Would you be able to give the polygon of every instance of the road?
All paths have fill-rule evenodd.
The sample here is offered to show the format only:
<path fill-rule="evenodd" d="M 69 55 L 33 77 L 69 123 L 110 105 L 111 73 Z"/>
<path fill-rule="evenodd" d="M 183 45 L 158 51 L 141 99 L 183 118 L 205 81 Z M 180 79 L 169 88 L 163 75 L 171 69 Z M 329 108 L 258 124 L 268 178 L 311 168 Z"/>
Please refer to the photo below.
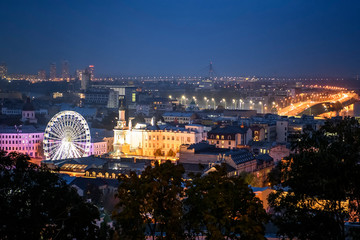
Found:
<path fill-rule="evenodd" d="M 282 116 L 296 116 L 308 108 L 320 103 L 325 102 L 329 102 L 329 100 L 325 101 L 317 101 L 307 100 L 309 101 L 305 101 L 292 104 L 282 109 L 279 109 L 278 114 Z M 331 101 L 332 102 L 336 102 L 338 101 L 342 103 L 351 99 L 352 98 L 358 98 L 358 94 L 350 92 L 345 92 L 347 93 L 342 93 L 334 94 L 330 97 Z"/>

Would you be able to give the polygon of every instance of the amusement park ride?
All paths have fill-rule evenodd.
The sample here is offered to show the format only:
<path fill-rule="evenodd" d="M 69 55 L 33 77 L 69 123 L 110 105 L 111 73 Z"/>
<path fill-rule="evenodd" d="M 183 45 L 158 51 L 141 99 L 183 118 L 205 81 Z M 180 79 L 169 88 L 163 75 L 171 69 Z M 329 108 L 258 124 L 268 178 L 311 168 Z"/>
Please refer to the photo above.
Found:
<path fill-rule="evenodd" d="M 86 121 L 83 116 L 78 113 L 74 111 L 62 111 L 55 115 L 49 122 L 45 130 L 43 145 L 44 143 L 44 153 L 46 160 L 54 160 L 72 158 L 78 158 L 87 156 L 90 154 L 91 140 L 90 130 L 88 125 Z"/>

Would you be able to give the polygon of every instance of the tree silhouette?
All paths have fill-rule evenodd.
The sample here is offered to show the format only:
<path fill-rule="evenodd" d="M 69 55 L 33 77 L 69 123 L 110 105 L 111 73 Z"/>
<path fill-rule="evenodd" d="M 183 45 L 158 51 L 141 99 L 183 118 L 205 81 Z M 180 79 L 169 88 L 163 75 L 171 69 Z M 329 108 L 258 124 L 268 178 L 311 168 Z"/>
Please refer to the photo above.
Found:
<path fill-rule="evenodd" d="M 154 154 L 155 158 L 159 156 L 163 156 L 163 154 L 161 150 L 162 149 L 156 149 L 154 152 Z"/>
<path fill-rule="evenodd" d="M 77 193 L 75 189 L 71 188 L 55 174 L 43 167 L 38 166 L 29 162 L 29 156 L 12 152 L 8 154 L 1 150 L 0 156 L 0 234 L 2 239 L 92 239 L 96 239 L 98 228 L 95 224 L 95 219 L 99 219 L 99 213 L 97 208 L 91 204 L 84 201 Z"/>
<path fill-rule="evenodd" d="M 335 120 L 327 121 L 319 131 L 310 131 L 304 134 L 295 144 L 294 149 L 295 153 L 284 160 L 276 167 L 270 175 L 272 183 L 277 191 L 269 196 L 269 202 L 276 213 L 274 219 L 279 228 L 279 235 L 301 239 L 345 239 L 346 235 L 345 228 L 345 220 L 356 221 L 359 215 L 360 185 L 359 175 L 360 171 L 360 124 L 354 119 L 348 118 L 344 120 Z"/>
<path fill-rule="evenodd" d="M 175 157 L 176 155 L 176 153 L 171 149 L 170 149 L 167 154 L 168 157 Z"/>
<path fill-rule="evenodd" d="M 181 223 L 182 215 L 182 209 L 181 198 L 183 194 L 183 181 L 182 177 L 184 170 L 181 165 L 173 165 L 169 160 L 162 164 L 156 162 L 154 167 L 147 167 L 139 177 L 135 172 L 131 172 L 129 176 L 123 175 L 119 177 L 120 184 L 118 190 L 117 197 L 119 201 L 114 210 L 113 217 L 116 222 L 117 233 L 120 239 L 144 239 L 145 234 L 154 238 L 157 232 L 166 239 L 182 239 L 183 232 Z"/>
<path fill-rule="evenodd" d="M 267 215 L 263 207 L 261 202 L 255 195 L 242 177 L 228 177 L 226 174 L 226 166 L 216 166 L 217 170 L 202 177 L 200 175 L 192 176 L 193 181 L 188 184 L 184 204 L 185 213 L 184 218 L 185 228 L 189 238 L 193 238 L 198 235 L 204 235 L 209 239 L 264 239 L 265 229 L 264 225 L 267 221 Z"/>

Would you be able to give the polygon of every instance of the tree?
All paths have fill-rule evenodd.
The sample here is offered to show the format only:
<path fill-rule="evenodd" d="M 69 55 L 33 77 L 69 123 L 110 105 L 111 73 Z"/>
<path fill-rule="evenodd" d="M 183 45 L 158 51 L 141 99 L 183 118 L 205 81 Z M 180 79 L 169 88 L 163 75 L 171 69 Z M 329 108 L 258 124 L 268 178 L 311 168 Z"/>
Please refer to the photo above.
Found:
<path fill-rule="evenodd" d="M 167 154 L 168 157 L 175 157 L 176 155 L 176 153 L 171 149 L 170 149 Z"/>
<path fill-rule="evenodd" d="M 116 195 L 119 201 L 115 208 L 113 214 L 113 218 L 115 221 L 116 231 L 119 239 L 144 239 L 145 225 L 146 216 L 145 203 L 145 194 L 143 189 L 141 176 L 138 176 L 136 172 L 131 172 L 128 176 L 122 173 L 119 177 L 119 184 L 118 191 Z"/>
<path fill-rule="evenodd" d="M 343 120 L 329 120 L 319 131 L 310 131 L 304 134 L 294 145 L 294 153 L 280 163 L 270 175 L 272 183 L 277 191 L 269 196 L 269 202 L 275 212 L 274 221 L 279 228 L 279 234 L 290 238 L 307 239 L 345 239 L 346 235 L 345 226 L 345 220 L 355 221 L 359 218 L 360 184 L 359 176 L 360 172 L 360 125 L 355 119 L 347 118 Z"/>
<path fill-rule="evenodd" d="M 155 159 L 157 156 L 163 156 L 161 149 L 156 149 L 154 152 Z"/>
<path fill-rule="evenodd" d="M 264 239 L 265 229 L 264 225 L 267 221 L 267 215 L 260 200 L 256 197 L 245 181 L 242 177 L 227 177 L 225 166 L 217 166 L 217 171 L 212 172 L 202 177 L 200 175 L 192 176 L 193 180 L 187 187 L 186 196 L 184 203 L 185 214 L 184 215 L 185 228 L 189 238 L 192 239 L 199 235 L 205 235 L 209 239 L 222 239 L 226 238 L 235 239 Z"/>
<path fill-rule="evenodd" d="M 181 223 L 182 217 L 182 206 L 181 199 L 183 195 L 183 181 L 182 177 L 184 170 L 181 165 L 175 165 L 169 161 L 162 164 L 156 162 L 154 167 L 148 166 L 139 177 L 135 172 L 131 172 L 129 176 L 122 174 L 119 178 L 119 186 L 117 196 L 120 202 L 116 205 L 113 217 L 116 222 L 117 235 L 122 239 L 144 239 L 145 233 L 155 238 L 156 232 L 160 233 L 161 238 L 170 239 L 182 239 L 183 231 Z"/>
<path fill-rule="evenodd" d="M 94 184 L 93 183 L 89 183 L 86 188 L 84 194 L 85 199 L 89 199 L 96 205 L 100 206 L 102 201 L 103 194 L 101 190 Z"/>
<path fill-rule="evenodd" d="M 86 202 L 77 194 L 76 190 L 70 187 L 56 174 L 52 173 L 47 169 L 36 165 L 29 162 L 29 156 L 12 152 L 8 154 L 1 150 L 0 156 L 0 234 L 2 239 L 92 239 L 96 238 L 98 229 L 94 221 L 99 218 L 99 213 L 97 208 L 91 204 Z"/>

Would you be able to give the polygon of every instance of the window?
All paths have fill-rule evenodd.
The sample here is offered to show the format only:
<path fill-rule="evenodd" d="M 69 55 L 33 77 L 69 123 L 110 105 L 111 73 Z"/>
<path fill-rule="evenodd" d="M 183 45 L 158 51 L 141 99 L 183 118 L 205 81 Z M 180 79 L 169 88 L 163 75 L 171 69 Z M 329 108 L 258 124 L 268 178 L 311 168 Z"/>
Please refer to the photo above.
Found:
<path fill-rule="evenodd" d="M 216 139 L 219 139 L 219 135 L 216 135 Z"/>
<path fill-rule="evenodd" d="M 229 141 L 228 144 L 231 145 L 231 141 Z"/>
<path fill-rule="evenodd" d="M 190 137 L 187 137 L 187 142 L 190 142 Z"/>
<path fill-rule="evenodd" d="M 222 134 L 221 139 L 224 139 L 224 135 L 223 136 Z"/>

